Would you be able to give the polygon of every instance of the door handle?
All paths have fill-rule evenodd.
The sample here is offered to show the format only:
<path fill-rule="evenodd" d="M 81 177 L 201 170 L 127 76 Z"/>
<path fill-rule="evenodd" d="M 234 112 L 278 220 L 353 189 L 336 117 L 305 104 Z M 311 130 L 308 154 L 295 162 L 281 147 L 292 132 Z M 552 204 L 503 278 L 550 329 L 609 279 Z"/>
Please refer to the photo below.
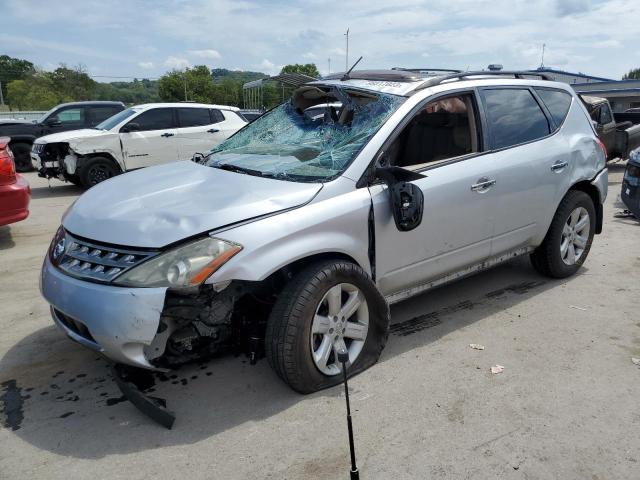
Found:
<path fill-rule="evenodd" d="M 562 170 L 566 167 L 568 166 L 568 162 L 564 161 L 563 162 L 559 162 L 554 164 L 551 166 L 551 170 L 554 172 L 558 172 Z"/>
<path fill-rule="evenodd" d="M 160 137 L 163 137 L 167 138 L 175 135 L 172 133 L 164 133 L 160 135 L 162 136 Z"/>
<path fill-rule="evenodd" d="M 209 133 L 216 133 L 220 131 L 221 130 L 213 128 L 206 131 Z"/>
<path fill-rule="evenodd" d="M 486 191 L 491 187 L 496 184 L 496 180 L 494 179 L 490 179 L 486 177 L 480 177 L 482 178 L 478 179 L 477 183 L 471 186 L 471 190 L 477 192 L 482 193 Z"/>

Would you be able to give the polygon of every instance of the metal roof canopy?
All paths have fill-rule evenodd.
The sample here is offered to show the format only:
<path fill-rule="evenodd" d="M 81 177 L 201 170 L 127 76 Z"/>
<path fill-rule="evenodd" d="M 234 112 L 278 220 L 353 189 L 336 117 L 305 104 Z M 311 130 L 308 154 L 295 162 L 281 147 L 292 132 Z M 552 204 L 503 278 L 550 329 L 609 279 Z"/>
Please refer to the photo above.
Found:
<path fill-rule="evenodd" d="M 254 109 L 262 111 L 264 109 L 263 94 L 263 84 L 267 82 L 278 82 L 284 85 L 296 88 L 317 79 L 308 75 L 297 73 L 284 73 L 278 75 L 267 77 L 249 82 L 243 84 L 243 101 L 245 109 Z M 284 89 L 283 94 L 284 97 Z"/>

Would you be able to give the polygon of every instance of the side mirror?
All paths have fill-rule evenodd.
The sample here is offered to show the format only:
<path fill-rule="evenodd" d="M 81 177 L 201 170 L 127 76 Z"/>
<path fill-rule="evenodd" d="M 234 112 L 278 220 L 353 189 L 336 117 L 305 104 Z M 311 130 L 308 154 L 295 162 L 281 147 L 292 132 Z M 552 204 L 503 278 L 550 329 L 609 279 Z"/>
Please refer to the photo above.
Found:
<path fill-rule="evenodd" d="M 410 231 L 418 227 L 422 220 L 424 208 L 424 196 L 422 190 L 414 184 L 409 182 L 426 176 L 397 167 L 384 167 L 375 169 L 376 177 L 384 181 L 387 185 L 389 189 L 391 208 L 395 223 L 399 231 Z"/>
<path fill-rule="evenodd" d="M 140 131 L 140 126 L 138 123 L 134 122 L 130 122 L 122 127 L 120 131 L 122 132 L 120 133 L 128 133 L 133 132 Z"/>
<path fill-rule="evenodd" d="M 61 123 L 57 116 L 53 116 L 51 117 L 50 117 L 45 120 L 45 124 L 48 126 L 57 126 L 61 124 Z"/>

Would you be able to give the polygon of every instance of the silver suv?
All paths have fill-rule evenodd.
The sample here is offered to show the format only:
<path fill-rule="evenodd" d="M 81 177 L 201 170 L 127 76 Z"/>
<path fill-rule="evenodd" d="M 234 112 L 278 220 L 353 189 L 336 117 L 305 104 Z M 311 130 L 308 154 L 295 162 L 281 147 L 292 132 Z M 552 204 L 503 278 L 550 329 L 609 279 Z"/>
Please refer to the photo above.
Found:
<path fill-rule="evenodd" d="M 51 305 L 53 320 L 69 337 L 116 362 L 158 370 L 232 350 L 265 356 L 278 375 L 297 392 L 311 392 L 340 382 L 337 352 L 348 351 L 351 374 L 375 364 L 387 340 L 390 317 L 388 305 L 520 255 L 529 254 L 535 269 L 558 279 L 574 274 L 586 260 L 594 235 L 602 229 L 602 205 L 608 189 L 605 154 L 582 103 L 569 86 L 525 73 L 466 72 L 423 78 L 410 71 L 363 71 L 329 77 L 300 87 L 289 101 L 263 115 L 202 157 L 132 172 L 107 181 L 84 193 L 66 213 L 43 264 L 40 290 Z"/>

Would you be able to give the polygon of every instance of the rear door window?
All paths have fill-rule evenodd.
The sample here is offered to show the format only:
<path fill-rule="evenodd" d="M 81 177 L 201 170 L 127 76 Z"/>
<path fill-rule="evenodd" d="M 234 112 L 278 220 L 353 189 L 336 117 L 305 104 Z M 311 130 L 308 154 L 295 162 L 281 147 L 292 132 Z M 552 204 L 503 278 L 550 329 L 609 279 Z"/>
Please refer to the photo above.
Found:
<path fill-rule="evenodd" d="M 148 131 L 166 129 L 175 127 L 173 112 L 173 108 L 155 108 L 157 109 L 147 110 L 132 120 L 132 123 L 138 123 L 140 131 Z"/>
<path fill-rule="evenodd" d="M 567 92 L 560 90 L 545 88 L 535 88 L 536 92 L 540 97 L 549 111 L 558 129 L 562 125 L 568 113 L 572 100 L 572 96 Z"/>
<path fill-rule="evenodd" d="M 210 123 L 217 123 L 222 122 L 226 119 L 225 118 L 223 114 L 220 110 L 216 109 L 211 109 L 210 111 L 212 122 Z"/>
<path fill-rule="evenodd" d="M 550 127 L 546 116 L 534 97 L 528 89 L 510 88 L 502 89 L 482 89 L 481 93 L 483 98 L 492 146 L 493 149 L 507 148 L 513 146 L 536 140 L 549 135 Z"/>
<path fill-rule="evenodd" d="M 180 127 L 188 127 L 209 125 L 209 124 L 213 123 L 208 109 L 204 108 L 177 108 Z"/>

